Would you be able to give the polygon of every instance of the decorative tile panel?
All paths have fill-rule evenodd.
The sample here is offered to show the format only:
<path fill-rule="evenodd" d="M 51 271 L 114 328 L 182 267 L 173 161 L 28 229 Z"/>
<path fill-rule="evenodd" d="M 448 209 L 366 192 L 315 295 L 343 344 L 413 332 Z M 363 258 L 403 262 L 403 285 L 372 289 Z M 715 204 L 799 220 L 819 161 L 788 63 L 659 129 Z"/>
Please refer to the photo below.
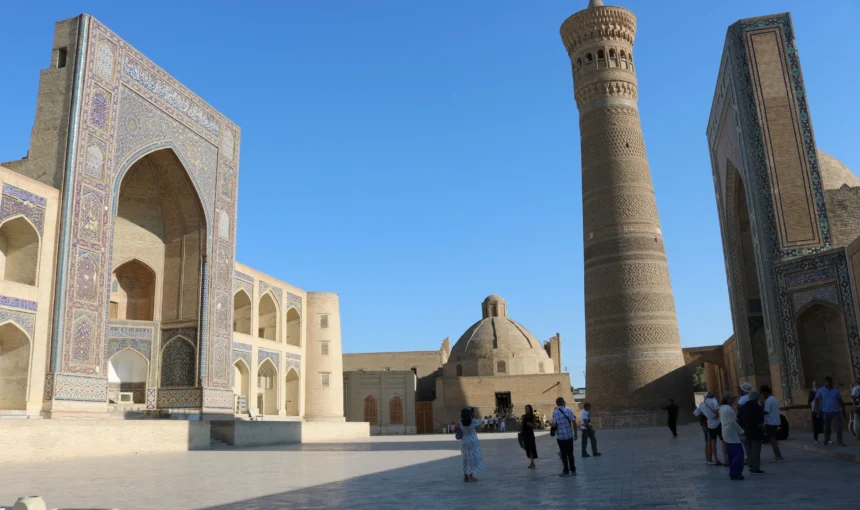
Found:
<path fill-rule="evenodd" d="M 280 288 L 261 280 L 259 283 L 260 289 L 260 296 L 261 296 L 268 291 L 271 291 L 277 301 L 278 305 L 281 306 L 283 302 L 282 294 L 282 290 Z"/>
<path fill-rule="evenodd" d="M 253 283 L 256 280 L 251 276 L 246 274 L 239 271 L 234 271 L 235 278 L 249 282 Z"/>
<path fill-rule="evenodd" d="M 36 311 L 37 309 L 37 302 L 33 301 L 26 300 L 14 297 L 0 296 L 0 306 L 21 309 L 21 310 Z"/>
<path fill-rule="evenodd" d="M 235 397 L 232 390 L 218 390 L 205 388 L 203 391 L 203 408 L 224 409 L 233 409 Z"/>
<path fill-rule="evenodd" d="M 247 351 L 242 351 L 234 349 L 232 352 L 232 363 L 236 363 L 237 360 L 242 359 L 246 364 L 249 369 L 252 365 L 252 356 L 251 358 L 252 353 Z"/>
<path fill-rule="evenodd" d="M 302 310 L 302 299 L 300 296 L 287 292 L 287 308 L 295 308 L 301 316 Z"/>
<path fill-rule="evenodd" d="M 44 198 L 31 193 L 6 183 L 4 183 L 2 189 L 2 199 L 0 199 L 0 224 L 10 218 L 17 216 L 23 216 L 32 224 L 41 237 L 43 233 L 45 206 L 46 202 Z"/>
<path fill-rule="evenodd" d="M 77 375 L 61 374 L 55 374 L 53 400 L 57 400 L 87 402 L 107 402 L 107 379 L 98 377 L 93 377 Z"/>
<path fill-rule="evenodd" d="M 301 355 L 290 353 L 285 353 L 285 370 L 289 370 L 291 368 L 295 369 L 296 372 L 300 374 L 301 372 Z"/>
<path fill-rule="evenodd" d="M 253 302 L 253 284 L 250 282 L 236 278 L 234 278 L 233 283 L 234 295 L 240 289 L 244 290 Z"/>
<path fill-rule="evenodd" d="M 246 351 L 251 352 L 253 349 L 252 345 L 237 342 L 233 342 L 232 345 L 233 350 L 235 350 Z"/>
<path fill-rule="evenodd" d="M 280 353 L 263 349 L 258 348 L 258 366 L 263 363 L 266 359 L 270 359 L 278 370 L 280 371 Z"/>
<path fill-rule="evenodd" d="M 800 312 L 810 303 L 818 301 L 829 303 L 839 307 L 838 294 L 837 288 L 833 285 L 826 286 L 799 291 L 792 294 L 793 310 L 796 313 Z"/>
<path fill-rule="evenodd" d="M 786 277 L 786 284 L 789 288 L 796 287 L 819 281 L 831 279 L 835 279 L 837 275 L 834 267 L 829 266 L 802 273 L 790 275 Z"/>
<path fill-rule="evenodd" d="M 156 409 L 157 401 L 157 389 L 153 388 L 147 388 L 146 393 L 146 410 L 152 410 Z"/>
<path fill-rule="evenodd" d="M 202 388 L 159 388 L 157 392 L 157 407 L 160 409 L 198 409 L 202 407 Z"/>

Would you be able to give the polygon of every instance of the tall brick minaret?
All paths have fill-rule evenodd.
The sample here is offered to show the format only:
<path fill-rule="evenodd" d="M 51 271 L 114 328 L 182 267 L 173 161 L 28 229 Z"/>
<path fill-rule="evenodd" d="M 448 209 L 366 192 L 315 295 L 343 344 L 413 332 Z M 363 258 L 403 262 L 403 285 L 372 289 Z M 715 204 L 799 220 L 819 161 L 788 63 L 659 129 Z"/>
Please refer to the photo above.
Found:
<path fill-rule="evenodd" d="M 616 426 L 641 424 L 671 397 L 683 408 L 692 406 L 692 384 L 684 367 L 674 302 L 656 203 L 637 105 L 638 90 L 632 51 L 636 29 L 636 17 L 628 9 L 605 5 L 599 0 L 591 0 L 587 8 L 571 16 L 561 25 L 561 36 L 572 63 L 575 98 L 579 112 L 581 140 L 585 283 L 586 346 L 586 393 L 596 412 L 640 411 L 641 418 L 616 419 Z"/>

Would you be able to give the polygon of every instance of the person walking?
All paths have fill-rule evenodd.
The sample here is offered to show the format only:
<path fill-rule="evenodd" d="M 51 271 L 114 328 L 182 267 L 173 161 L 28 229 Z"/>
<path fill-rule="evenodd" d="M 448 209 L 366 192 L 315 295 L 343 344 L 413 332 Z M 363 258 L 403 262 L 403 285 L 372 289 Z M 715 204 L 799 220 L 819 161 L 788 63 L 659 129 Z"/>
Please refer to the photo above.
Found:
<path fill-rule="evenodd" d="M 464 482 L 474 482 L 479 481 L 473 476 L 483 471 L 483 464 L 482 455 L 477 435 L 477 428 L 481 426 L 482 420 L 474 418 L 473 409 L 466 408 L 461 411 L 461 416 L 459 426 L 462 432 L 461 441 L 461 453 L 463 460 Z"/>
<path fill-rule="evenodd" d="M 757 475 L 766 473 L 760 468 L 761 444 L 764 437 L 764 413 L 759 401 L 759 393 L 752 389 L 747 395 L 748 399 L 743 405 L 739 405 L 738 414 L 738 421 L 741 427 L 744 431 L 743 442 L 749 461 L 749 473 Z"/>
<path fill-rule="evenodd" d="M 777 435 L 781 425 L 779 401 L 772 393 L 771 387 L 764 385 L 760 387 L 760 392 L 765 399 L 763 411 L 765 415 L 766 437 L 767 442 L 771 445 L 774 455 L 774 460 L 779 462 L 784 460 L 779 447 Z"/>
<path fill-rule="evenodd" d="M 582 412 L 580 417 L 582 422 L 581 428 L 582 432 L 581 453 L 584 458 L 590 457 L 587 452 L 587 445 L 590 438 L 591 444 L 592 456 L 596 457 L 601 455 L 597 450 L 597 444 L 595 432 L 592 426 L 590 417 L 591 407 L 591 403 L 584 403 Z"/>
<path fill-rule="evenodd" d="M 678 438 L 677 429 L 677 423 L 679 412 L 679 408 L 675 403 L 674 399 L 669 399 L 669 405 L 661 409 L 668 411 L 668 426 L 673 435 L 673 437 Z"/>
<path fill-rule="evenodd" d="M 522 437 L 523 446 L 530 461 L 528 468 L 531 469 L 535 469 L 535 464 L 534 459 L 538 458 L 538 453 L 537 453 L 534 429 L 537 424 L 537 418 L 531 405 L 525 405 L 525 413 L 521 419 Z"/>
<path fill-rule="evenodd" d="M 824 387 L 819 389 L 816 394 L 816 402 L 819 403 L 821 411 L 824 416 L 824 442 L 825 446 L 831 443 L 831 430 L 835 424 L 837 441 L 840 446 L 845 446 L 842 435 L 842 415 L 845 415 L 844 404 L 839 389 L 834 386 L 832 376 L 827 376 L 824 381 Z"/>
<path fill-rule="evenodd" d="M 813 381 L 811 390 L 808 397 L 808 404 L 810 405 L 811 419 L 813 430 L 814 443 L 819 444 L 819 436 L 823 431 L 824 425 L 824 421 L 819 402 L 816 397 L 817 393 L 820 388 L 817 382 Z"/>
<path fill-rule="evenodd" d="M 565 400 L 561 397 L 557 397 L 556 402 L 557 408 L 553 411 L 551 421 L 551 435 L 555 436 L 559 447 L 561 459 L 563 464 L 563 471 L 560 476 L 565 477 L 576 474 L 573 450 L 574 441 L 578 438 L 578 434 L 576 426 L 576 418 L 573 412 L 569 409 L 565 407 Z"/>
<path fill-rule="evenodd" d="M 860 375 L 855 380 L 855 384 L 852 388 L 850 393 L 854 406 L 849 423 L 849 430 L 856 439 L 860 440 Z"/>
<path fill-rule="evenodd" d="M 732 405 L 735 399 L 735 397 L 732 392 L 726 392 L 719 408 L 719 415 L 722 431 L 722 435 L 725 446 L 729 468 L 729 475 L 731 480 L 743 480 L 744 451 L 742 445 L 741 435 L 743 434 L 743 430 L 737 422 L 737 415 Z"/>

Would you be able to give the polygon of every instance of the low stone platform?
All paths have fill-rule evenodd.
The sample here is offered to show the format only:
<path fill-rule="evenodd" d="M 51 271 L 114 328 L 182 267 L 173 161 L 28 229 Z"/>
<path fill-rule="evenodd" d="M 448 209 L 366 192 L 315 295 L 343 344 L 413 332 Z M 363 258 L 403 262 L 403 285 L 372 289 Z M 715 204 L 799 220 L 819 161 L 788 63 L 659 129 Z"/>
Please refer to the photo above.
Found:
<path fill-rule="evenodd" d="M 38 420 L 0 419 L 0 463 L 22 463 L 77 458 L 177 452 L 210 449 L 213 441 L 232 446 L 256 446 L 358 440 L 369 437 L 369 425 L 365 423 L 282 421 L 218 421 L 175 419 L 46 419 Z"/>

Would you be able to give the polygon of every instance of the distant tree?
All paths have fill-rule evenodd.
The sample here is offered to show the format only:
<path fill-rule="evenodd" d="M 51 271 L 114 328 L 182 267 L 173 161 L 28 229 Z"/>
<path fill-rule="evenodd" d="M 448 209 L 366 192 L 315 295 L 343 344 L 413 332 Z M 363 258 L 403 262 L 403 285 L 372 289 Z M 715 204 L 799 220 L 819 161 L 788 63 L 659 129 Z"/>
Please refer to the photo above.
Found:
<path fill-rule="evenodd" d="M 695 392 L 699 392 L 706 391 L 705 376 L 705 370 L 703 365 L 698 365 L 700 366 L 695 367 L 692 373 L 692 378 L 693 388 Z"/>

